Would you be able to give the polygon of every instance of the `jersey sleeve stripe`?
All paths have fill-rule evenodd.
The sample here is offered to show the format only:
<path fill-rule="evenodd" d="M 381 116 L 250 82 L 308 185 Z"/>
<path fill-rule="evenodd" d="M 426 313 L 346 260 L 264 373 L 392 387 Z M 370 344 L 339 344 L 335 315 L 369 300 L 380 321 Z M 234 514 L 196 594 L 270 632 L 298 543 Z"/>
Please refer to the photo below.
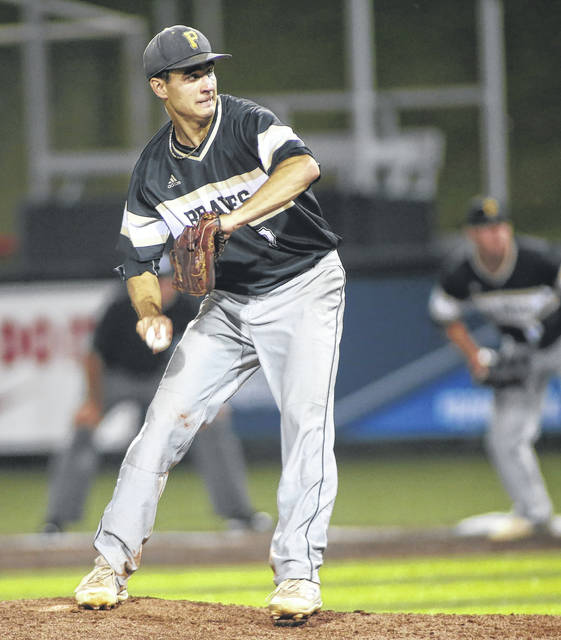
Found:
<path fill-rule="evenodd" d="M 462 314 L 462 303 L 445 292 L 440 286 L 436 286 L 432 291 L 429 300 L 429 313 L 432 320 L 440 324 L 448 324 L 458 320 Z"/>
<path fill-rule="evenodd" d="M 129 239 L 131 243 L 134 247 L 145 247 L 162 244 L 165 244 L 169 236 L 169 230 L 164 220 L 137 215 L 125 209 L 120 233 Z"/>
<path fill-rule="evenodd" d="M 118 242 L 118 248 L 125 257 L 125 260 L 129 262 L 137 262 L 146 267 L 146 263 L 160 258 L 164 250 L 164 245 L 160 244 L 146 247 L 136 247 L 132 245 L 129 238 L 121 235 Z M 139 272 L 140 273 L 147 268 L 142 268 Z"/>
<path fill-rule="evenodd" d="M 272 163 L 274 153 L 288 141 L 297 141 L 304 145 L 303 141 L 295 134 L 291 127 L 284 125 L 271 125 L 262 133 L 258 134 L 258 151 L 261 162 L 266 172 L 268 172 Z"/>

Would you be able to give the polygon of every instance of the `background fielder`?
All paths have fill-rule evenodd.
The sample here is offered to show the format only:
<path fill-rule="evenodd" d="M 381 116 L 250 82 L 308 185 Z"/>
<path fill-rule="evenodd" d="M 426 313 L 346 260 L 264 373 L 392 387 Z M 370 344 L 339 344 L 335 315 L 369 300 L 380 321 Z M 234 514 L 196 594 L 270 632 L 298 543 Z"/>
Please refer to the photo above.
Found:
<path fill-rule="evenodd" d="M 481 313 L 498 328 L 501 338 L 501 351 L 513 361 L 526 362 L 524 374 L 518 382 L 493 390 L 493 415 L 486 437 L 488 453 L 513 504 L 513 516 L 500 522 L 489 534 L 493 539 L 504 540 L 524 537 L 549 527 L 553 513 L 552 505 L 540 471 L 534 444 L 539 435 L 544 395 L 551 376 L 561 373 L 561 299 L 560 260 L 552 255 L 551 249 L 532 241 L 515 238 L 504 208 L 495 198 L 474 198 L 468 211 L 466 231 L 471 247 L 468 254 L 446 265 L 439 282 L 433 289 L 429 303 L 430 314 L 434 320 L 444 326 L 447 336 L 463 353 L 474 378 L 480 382 L 490 381 L 488 351 L 481 349 L 461 318 L 472 309 Z"/>

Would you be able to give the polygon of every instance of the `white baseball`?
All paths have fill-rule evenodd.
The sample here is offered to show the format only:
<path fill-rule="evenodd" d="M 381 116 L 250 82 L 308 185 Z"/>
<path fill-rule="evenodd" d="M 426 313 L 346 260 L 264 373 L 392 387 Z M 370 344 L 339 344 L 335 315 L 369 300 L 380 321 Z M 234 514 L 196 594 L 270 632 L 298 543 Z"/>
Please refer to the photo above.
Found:
<path fill-rule="evenodd" d="M 147 331 L 145 341 L 149 348 L 157 352 L 163 351 L 168 348 L 171 343 L 171 336 L 167 334 L 167 332 L 163 326 L 160 329 L 160 337 L 156 337 L 154 326 L 150 326 Z"/>

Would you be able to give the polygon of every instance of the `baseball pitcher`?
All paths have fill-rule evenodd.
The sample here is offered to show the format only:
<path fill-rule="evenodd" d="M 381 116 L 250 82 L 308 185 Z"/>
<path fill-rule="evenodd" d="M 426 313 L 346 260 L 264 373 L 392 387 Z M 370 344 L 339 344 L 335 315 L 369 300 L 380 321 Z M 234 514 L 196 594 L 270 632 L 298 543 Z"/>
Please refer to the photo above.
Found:
<path fill-rule="evenodd" d="M 211 423 L 223 404 L 261 367 L 281 414 L 282 472 L 277 492 L 278 520 L 269 555 L 277 587 L 269 600 L 270 615 L 277 622 L 301 622 L 322 607 L 319 573 L 327 543 L 327 530 L 337 490 L 337 472 L 334 454 L 333 401 L 343 317 L 345 274 L 336 250 L 340 238 L 330 229 L 310 188 L 320 175 L 318 163 L 299 136 L 267 109 L 253 102 L 217 92 L 214 61 L 231 56 L 212 52 L 208 39 L 197 29 L 177 24 L 158 33 L 144 51 L 144 69 L 153 93 L 162 102 L 170 119 L 149 141 L 132 172 L 119 243 L 124 256 L 122 273 L 138 316 L 137 331 L 142 338 L 164 349 L 172 324 L 162 311 L 157 273 L 158 262 L 170 233 L 174 240 L 175 283 L 179 288 L 194 286 L 198 294 L 206 293 L 196 318 L 190 323 L 170 360 L 147 414 L 144 426 L 125 456 L 112 500 L 103 515 L 93 544 L 100 554 L 93 569 L 75 591 L 79 606 L 109 607 L 126 599 L 128 578 L 139 568 L 143 545 L 152 532 L 158 500 L 165 486 L 168 472 L 186 453 L 202 424 Z"/>

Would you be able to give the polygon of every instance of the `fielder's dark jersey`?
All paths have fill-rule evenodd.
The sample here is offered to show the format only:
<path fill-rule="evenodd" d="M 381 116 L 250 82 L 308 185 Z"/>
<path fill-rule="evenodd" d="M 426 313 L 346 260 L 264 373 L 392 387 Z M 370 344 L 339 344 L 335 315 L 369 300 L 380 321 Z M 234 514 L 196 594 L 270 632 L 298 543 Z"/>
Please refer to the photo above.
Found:
<path fill-rule="evenodd" d="M 474 308 L 496 325 L 503 335 L 508 335 L 520 342 L 527 342 L 544 348 L 553 343 L 561 334 L 561 286 L 560 263 L 544 248 L 538 248 L 535 243 L 517 239 L 512 254 L 496 273 L 490 273 L 475 255 L 469 255 L 446 266 L 441 275 L 439 283 L 432 291 L 429 306 L 430 315 L 437 323 L 446 324 L 460 319 L 469 308 Z"/>
<path fill-rule="evenodd" d="M 209 210 L 223 215 L 237 208 L 257 191 L 280 162 L 292 156 L 312 153 L 289 127 L 282 124 L 272 112 L 247 100 L 220 94 L 208 134 L 200 146 L 193 150 L 180 145 L 175 138 L 171 122 L 163 126 L 146 146 L 133 171 L 123 218 L 119 247 L 125 253 L 124 270 L 127 278 L 155 268 L 170 234 L 176 239 L 186 226 L 195 224 L 201 214 Z M 217 264 L 216 288 L 243 294 L 256 294 L 269 291 L 315 265 L 326 254 L 337 247 L 340 239 L 329 227 L 312 192 L 308 189 L 286 205 L 239 229 L 231 237 Z"/>
<path fill-rule="evenodd" d="M 127 295 L 123 295 L 114 300 L 109 306 L 98 323 L 94 332 L 93 341 L 93 348 L 100 356 L 105 366 L 132 375 L 150 376 L 162 373 L 173 350 L 172 347 L 155 355 L 136 332 L 137 316 Z M 165 308 L 165 313 L 173 322 L 174 342 L 179 339 L 189 323 L 196 315 L 198 311 L 200 300 L 187 296 L 178 295 L 172 304 Z"/>

